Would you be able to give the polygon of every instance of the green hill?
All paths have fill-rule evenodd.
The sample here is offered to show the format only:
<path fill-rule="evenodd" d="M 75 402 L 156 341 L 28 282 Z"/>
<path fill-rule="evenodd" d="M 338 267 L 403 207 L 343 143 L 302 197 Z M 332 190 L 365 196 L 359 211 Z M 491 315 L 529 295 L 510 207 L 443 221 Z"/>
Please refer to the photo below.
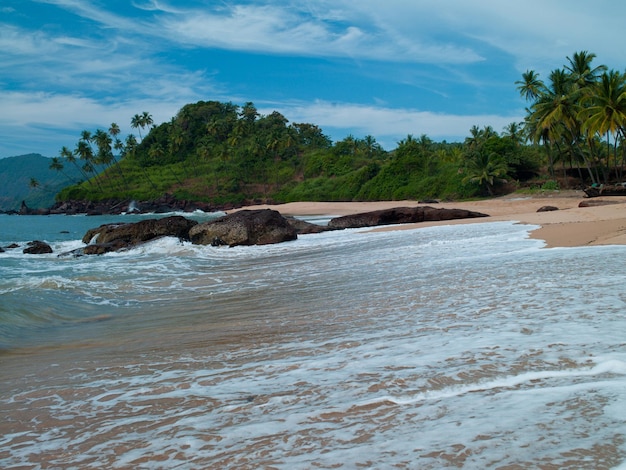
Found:
<path fill-rule="evenodd" d="M 51 159 L 38 154 L 28 154 L 0 159 L 0 211 L 19 210 L 22 200 L 31 208 L 48 208 L 54 203 L 56 194 L 65 187 L 80 181 L 80 174 L 78 170 L 69 168 L 63 173 L 50 170 Z"/>
<path fill-rule="evenodd" d="M 201 101 L 186 105 L 168 122 L 155 126 L 148 112 L 133 117 L 130 124 L 139 131 L 139 136 L 119 136 L 119 126 L 111 124 L 108 130 L 83 131 L 74 148 L 63 148 L 57 163 L 60 171 L 78 163 L 89 178 L 82 183 L 65 188 L 57 195 L 57 200 L 154 200 L 167 193 L 181 200 L 201 201 L 217 205 L 267 202 L 314 201 L 389 200 L 434 198 L 447 199 L 468 198 L 483 194 L 492 194 L 503 180 L 522 180 L 536 174 L 541 162 L 538 147 L 522 145 L 517 137 L 497 134 L 492 128 L 474 129 L 464 143 L 436 143 L 424 135 L 417 138 L 409 135 L 392 151 L 385 151 L 371 135 L 360 139 L 350 135 L 334 144 L 317 125 L 308 123 L 291 123 L 279 111 L 260 116 L 252 102 L 241 106 L 213 101 Z M 98 165 L 106 169 L 97 176 L 92 169 Z"/>

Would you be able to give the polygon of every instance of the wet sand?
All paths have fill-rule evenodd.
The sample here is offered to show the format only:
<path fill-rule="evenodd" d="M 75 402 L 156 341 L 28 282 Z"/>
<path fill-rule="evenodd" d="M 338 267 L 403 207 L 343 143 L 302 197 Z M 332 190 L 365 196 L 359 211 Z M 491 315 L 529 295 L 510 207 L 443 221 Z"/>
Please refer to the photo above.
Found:
<path fill-rule="evenodd" d="M 574 246 L 626 244 L 626 197 L 616 196 L 588 199 L 582 191 L 556 191 L 539 195 L 525 195 L 515 194 L 486 200 L 427 204 L 439 208 L 460 208 L 488 214 L 488 218 L 469 219 L 382 227 L 374 230 L 413 229 L 426 226 L 503 221 L 510 221 L 541 226 L 531 233 L 531 237 L 544 240 L 547 247 L 570 247 Z M 277 210 L 284 215 L 301 216 L 322 215 L 339 216 L 381 209 L 417 205 L 417 201 L 378 201 L 376 202 L 299 202 L 276 205 L 265 205 L 246 207 L 246 209 L 271 208 Z M 536 212 L 543 206 L 555 206 L 558 210 L 543 212 Z M 583 200 L 595 205 L 589 207 L 578 207 Z"/>

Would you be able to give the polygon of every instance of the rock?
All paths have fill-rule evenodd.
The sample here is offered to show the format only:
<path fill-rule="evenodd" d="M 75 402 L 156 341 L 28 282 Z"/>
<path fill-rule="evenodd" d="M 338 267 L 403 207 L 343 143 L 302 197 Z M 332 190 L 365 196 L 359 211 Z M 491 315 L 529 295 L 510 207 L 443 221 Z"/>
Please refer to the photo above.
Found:
<path fill-rule="evenodd" d="M 289 216 L 285 216 L 286 219 L 291 226 L 295 228 L 297 234 L 302 234 L 321 233 L 326 231 L 337 230 L 334 228 L 320 225 L 301 220 L 294 217 Z"/>
<path fill-rule="evenodd" d="M 0 249 L 0 253 L 4 253 L 5 251 L 1 246 Z"/>
<path fill-rule="evenodd" d="M 297 230 L 278 211 L 267 209 L 259 210 L 243 210 L 229 214 L 216 220 L 199 224 L 191 228 L 189 232 L 192 243 L 196 244 L 217 246 L 222 245 L 234 246 L 243 245 L 261 245 L 278 243 L 297 239 Z"/>
<path fill-rule="evenodd" d="M 47 209 L 32 209 L 27 206 L 24 200 L 23 202 L 22 200 L 20 209 L 18 213 L 20 215 L 49 215 L 51 210 Z"/>
<path fill-rule="evenodd" d="M 559 210 L 557 207 L 553 206 L 542 206 L 536 211 L 538 212 L 542 212 L 555 211 Z"/>
<path fill-rule="evenodd" d="M 429 206 L 422 206 L 418 207 L 401 207 L 374 211 L 338 217 L 330 220 L 329 227 L 336 228 L 355 228 L 394 224 L 416 223 L 427 221 L 436 221 L 482 217 L 488 217 L 487 214 L 461 209 L 433 208 Z"/>
<path fill-rule="evenodd" d="M 179 200 L 169 194 L 165 194 L 157 199 L 148 201 L 120 200 L 113 199 L 94 202 L 90 201 L 75 200 L 58 202 L 48 211 L 53 214 L 68 214 L 107 215 L 127 213 L 157 213 L 180 212 L 191 212 L 196 211 L 211 212 L 217 209 L 209 204 L 197 201 Z"/>
<path fill-rule="evenodd" d="M 19 248 L 19 245 L 15 243 L 13 243 L 9 245 L 5 248 L 10 249 Z"/>
<path fill-rule="evenodd" d="M 27 243 L 28 247 L 23 250 L 23 254 L 45 254 L 52 253 L 53 251 L 49 244 L 38 240 Z"/>
<path fill-rule="evenodd" d="M 82 242 L 91 245 L 83 249 L 84 254 L 98 254 L 130 248 L 146 241 L 165 236 L 177 237 L 182 240 L 189 240 L 189 230 L 198 223 L 181 216 L 172 216 L 160 219 L 148 219 L 136 223 L 116 224 L 106 224 L 88 231 L 83 238 Z"/>
<path fill-rule="evenodd" d="M 614 201 L 610 201 L 598 199 L 593 199 L 595 200 L 584 200 L 579 203 L 578 207 L 591 207 L 607 205 L 616 204 L 622 204 L 625 202 L 620 200 Z"/>

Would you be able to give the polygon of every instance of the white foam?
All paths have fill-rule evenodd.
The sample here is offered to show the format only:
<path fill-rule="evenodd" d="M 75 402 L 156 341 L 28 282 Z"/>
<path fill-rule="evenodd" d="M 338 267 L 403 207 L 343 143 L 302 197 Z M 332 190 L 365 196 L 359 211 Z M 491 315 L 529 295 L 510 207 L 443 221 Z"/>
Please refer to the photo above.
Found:
<path fill-rule="evenodd" d="M 142 466 L 182 467 L 301 468 L 345 466 L 441 468 L 447 466 L 474 468 L 561 466 L 577 458 L 579 466 L 619 466 L 626 451 L 616 436 L 626 435 L 626 354 L 623 337 L 626 326 L 622 288 L 625 276 L 615 259 L 626 254 L 626 248 L 541 250 L 542 243 L 527 239 L 527 227 L 505 222 L 374 233 L 355 230 L 303 236 L 293 242 L 273 246 L 225 248 L 201 247 L 165 238 L 124 253 L 60 261 L 44 260 L 39 268 L 27 267 L 21 274 L 40 279 L 25 281 L 25 291 L 79 295 L 111 302 L 116 320 L 88 332 L 105 346 L 79 349 L 72 362 L 62 355 L 35 359 L 59 364 L 51 378 L 36 374 L 3 375 L 0 409 L 15 420 L 5 425 L 0 465 L 35 465 L 42 438 L 51 466 L 108 468 Z"/>

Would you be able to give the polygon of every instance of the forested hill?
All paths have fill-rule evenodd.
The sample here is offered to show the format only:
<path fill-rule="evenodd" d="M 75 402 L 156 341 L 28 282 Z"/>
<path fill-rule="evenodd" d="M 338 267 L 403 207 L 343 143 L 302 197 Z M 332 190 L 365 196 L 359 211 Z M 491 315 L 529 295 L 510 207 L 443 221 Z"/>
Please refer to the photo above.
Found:
<path fill-rule="evenodd" d="M 63 188 L 76 183 L 80 180 L 78 170 L 69 167 L 62 172 L 50 171 L 51 159 L 38 154 L 26 154 L 28 155 L 17 156 L 0 159 L 0 211 L 19 210 L 22 200 L 31 208 L 44 208 L 49 207 L 54 203 L 56 194 Z"/>
<path fill-rule="evenodd" d="M 423 134 L 418 139 L 409 134 L 391 151 L 385 151 L 371 135 L 360 138 L 350 136 L 333 143 L 317 125 L 309 123 L 292 123 L 277 111 L 261 116 L 252 102 L 241 106 L 213 101 L 201 101 L 186 105 L 168 122 L 154 126 L 149 112 L 133 116 L 131 123 L 139 135 L 121 136 L 118 124 L 111 124 L 108 129 L 84 130 L 74 146 L 64 147 L 54 160 L 55 168 L 60 172 L 77 163 L 83 170 L 87 181 L 62 190 L 58 200 L 156 199 L 167 193 L 179 199 L 202 201 L 218 205 L 234 203 L 339 200 L 380 200 L 434 198 L 456 199 L 492 194 L 503 181 L 521 180 L 537 174 L 542 157 L 536 147 L 523 145 L 518 124 L 512 123 L 509 130 L 499 133 L 488 127 L 471 129 L 464 143 L 436 143 Z M 90 174 L 90 168 L 103 164 L 107 168 L 100 175 Z"/>

